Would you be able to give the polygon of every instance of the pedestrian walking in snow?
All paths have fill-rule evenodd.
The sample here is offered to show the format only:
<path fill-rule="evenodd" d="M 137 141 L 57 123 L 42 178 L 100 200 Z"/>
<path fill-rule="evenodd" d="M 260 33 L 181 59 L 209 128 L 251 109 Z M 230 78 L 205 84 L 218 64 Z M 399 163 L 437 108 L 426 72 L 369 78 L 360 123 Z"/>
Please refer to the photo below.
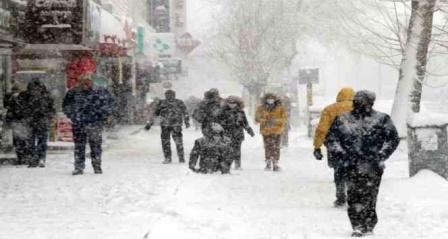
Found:
<path fill-rule="evenodd" d="M 241 146 L 244 139 L 244 130 L 252 137 L 254 137 L 254 132 L 250 126 L 247 119 L 246 115 L 244 111 L 244 105 L 243 100 L 236 96 L 230 96 L 224 100 L 224 105 L 220 120 L 224 129 L 224 136 L 231 140 L 230 147 L 231 145 L 233 155 L 231 159 L 235 164 L 234 167 L 237 170 L 241 170 Z"/>
<path fill-rule="evenodd" d="M 180 164 L 185 162 L 184 155 L 184 151 L 182 129 L 182 123 L 185 123 L 185 127 L 188 128 L 190 127 L 189 116 L 187 109 L 183 101 L 176 99 L 176 95 L 175 91 L 171 90 L 167 90 L 165 93 L 165 100 L 161 100 L 157 107 L 155 111 L 155 116 L 160 118 L 161 134 L 161 139 L 164 156 L 165 160 L 163 162 L 164 164 L 168 164 L 172 162 L 171 142 L 170 140 L 171 135 L 176 145 L 177 152 L 179 159 Z M 149 122 L 145 128 L 148 131 L 152 126 L 152 122 Z"/>
<path fill-rule="evenodd" d="M 193 148 L 190 154 L 189 167 L 193 172 L 202 173 L 212 173 L 220 171 L 223 175 L 224 174 L 230 173 L 230 168 L 233 154 L 232 149 L 230 143 L 230 139 L 224 136 L 224 128 L 220 125 L 216 123 L 209 124 L 210 129 L 206 129 L 208 133 L 201 138 L 196 140 Z M 195 168 L 198 162 L 199 160 L 199 168 Z"/>
<path fill-rule="evenodd" d="M 201 99 L 198 98 L 194 96 L 190 96 L 185 102 L 187 109 L 187 110 L 189 114 L 192 119 L 193 124 L 195 128 L 195 130 L 198 130 L 200 127 L 200 123 L 196 120 L 194 119 L 193 115 L 195 111 L 201 103 L 202 102 Z"/>
<path fill-rule="evenodd" d="M 16 151 L 20 162 L 28 161 L 28 168 L 41 167 L 45 167 L 46 155 L 48 144 L 49 131 L 51 118 L 55 115 L 54 101 L 44 84 L 39 79 L 35 78 L 27 85 L 27 90 L 19 94 L 11 101 L 10 110 L 11 115 L 7 117 L 18 124 L 14 126 L 16 138 Z"/>
<path fill-rule="evenodd" d="M 147 130 L 149 130 L 148 126 L 151 125 L 151 126 L 155 124 L 158 125 L 157 117 L 155 114 L 157 108 L 161 101 L 161 99 L 157 97 L 155 97 L 152 102 L 148 105 L 148 118 L 146 126 Z"/>
<path fill-rule="evenodd" d="M 68 91 L 65 96 L 63 103 L 63 111 L 68 118 L 72 121 L 73 134 L 75 145 L 74 156 L 75 160 L 74 165 L 73 175 L 79 175 L 84 173 L 85 165 L 86 144 L 89 143 L 91 150 L 91 162 L 95 174 L 102 174 L 102 135 L 105 123 L 112 125 L 114 121 L 113 112 L 113 97 L 107 89 L 102 87 L 93 87 L 93 82 L 90 76 L 81 76 L 78 82 L 78 85 Z"/>
<path fill-rule="evenodd" d="M 352 237 L 358 237 L 373 233 L 373 230 L 378 221 L 376 210 L 376 203 L 382 176 L 385 168 L 385 162 L 396 149 L 399 144 L 399 139 L 397 131 L 389 115 L 375 111 L 373 107 L 375 99 L 375 93 L 368 91 L 360 91 L 355 94 L 353 102 L 353 111 L 341 114 L 336 117 L 330 128 L 327 136 L 325 140 L 325 145 L 346 167 L 347 192 L 348 200 L 348 214 L 353 230 Z"/>
<path fill-rule="evenodd" d="M 255 121 L 260 124 L 260 133 L 262 134 L 264 141 L 265 154 L 266 166 L 265 170 L 271 170 L 272 167 L 274 171 L 280 171 L 281 169 L 278 165 L 280 158 L 280 151 L 281 137 L 284 131 L 288 120 L 288 116 L 286 110 L 281 101 L 277 96 L 271 93 L 267 93 L 261 100 L 261 104 L 257 108 Z"/>
<path fill-rule="evenodd" d="M 337 96 L 336 102 L 324 108 L 321 114 L 320 120 L 316 129 L 314 140 L 314 155 L 317 160 L 322 160 L 323 156 L 321 150 L 323 144 L 326 136 L 330 127 L 336 116 L 342 113 L 349 112 L 353 109 L 353 99 L 355 92 L 352 88 L 344 88 L 340 90 Z M 334 169 L 334 181 L 336 188 L 336 199 L 334 203 L 334 207 L 340 207 L 345 205 L 347 200 L 346 193 L 345 168 L 344 163 L 342 159 L 338 158 L 338 154 L 332 152 L 331 149 L 327 149 L 327 156 L 328 166 Z"/>
<path fill-rule="evenodd" d="M 219 91 L 216 89 L 212 89 L 204 93 L 204 100 L 193 113 L 193 118 L 200 123 L 202 128 L 202 132 L 204 136 L 208 133 L 207 131 L 210 127 L 211 123 L 216 123 L 221 124 L 220 119 L 223 117 L 221 116 L 224 103 L 219 94 Z"/>
<path fill-rule="evenodd" d="M 26 154 L 24 151 L 26 151 L 25 142 L 23 142 L 26 138 L 28 134 L 29 130 L 23 118 L 23 110 L 26 102 L 20 102 L 20 94 L 25 91 L 25 87 L 21 84 L 17 82 L 12 87 L 10 93 L 6 93 L 5 95 L 3 104 L 5 109 L 7 110 L 6 117 L 6 124 L 12 129 L 13 144 L 17 157 L 17 161 L 15 161 L 14 165 L 28 164 L 28 160 L 30 160 L 26 157 L 31 155 L 31 153 Z"/>

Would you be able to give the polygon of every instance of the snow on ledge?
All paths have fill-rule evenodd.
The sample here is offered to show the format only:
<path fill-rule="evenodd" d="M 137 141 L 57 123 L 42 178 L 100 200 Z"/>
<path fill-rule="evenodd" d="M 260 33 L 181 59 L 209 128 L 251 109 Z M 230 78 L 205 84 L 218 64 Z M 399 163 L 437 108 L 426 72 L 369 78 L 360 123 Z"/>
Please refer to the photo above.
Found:
<path fill-rule="evenodd" d="M 417 127 L 441 126 L 448 125 L 448 114 L 425 113 L 424 113 L 416 113 L 412 115 L 408 118 L 408 122 L 407 122 L 409 126 L 414 128 Z"/>

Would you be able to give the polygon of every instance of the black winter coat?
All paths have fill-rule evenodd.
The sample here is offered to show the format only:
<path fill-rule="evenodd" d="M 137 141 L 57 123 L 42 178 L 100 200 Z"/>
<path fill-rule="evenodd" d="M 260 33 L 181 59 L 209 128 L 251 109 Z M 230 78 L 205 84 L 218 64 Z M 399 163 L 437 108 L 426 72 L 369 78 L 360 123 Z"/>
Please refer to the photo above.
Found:
<path fill-rule="evenodd" d="M 204 101 L 200 103 L 198 107 L 194 110 L 193 117 L 196 121 L 203 125 L 203 127 L 206 127 L 212 123 L 216 123 L 221 124 L 220 120 L 223 108 L 223 103 L 220 99 L 220 101 Z"/>
<path fill-rule="evenodd" d="M 232 150 L 230 146 L 230 140 L 225 137 L 222 138 L 218 141 L 214 141 L 210 138 L 202 137 L 204 138 L 197 139 L 191 152 L 190 155 L 189 165 L 190 169 L 195 169 L 196 165 L 199 159 L 199 169 L 195 171 L 202 173 L 209 173 L 219 171 L 225 173 L 229 171 L 230 163 L 231 162 Z"/>
<path fill-rule="evenodd" d="M 335 118 L 326 137 L 325 145 L 329 151 L 335 158 L 335 164 L 358 170 L 365 169 L 381 169 L 384 167 L 382 162 L 389 158 L 391 154 L 395 151 L 400 141 L 397 131 L 390 117 L 386 114 L 378 112 L 373 110 L 371 113 L 364 117 L 359 115 L 354 112 L 343 113 Z"/>
<path fill-rule="evenodd" d="M 235 107 L 237 108 L 232 108 L 228 106 L 224 106 L 223 110 L 220 116 L 220 122 L 224 129 L 224 135 L 232 140 L 244 140 L 244 129 L 248 132 L 253 132 L 248 122 L 245 112 L 241 108 Z"/>
<path fill-rule="evenodd" d="M 156 109 L 155 114 L 156 117 L 160 117 L 160 125 L 163 126 L 181 126 L 184 121 L 186 125 L 189 123 L 189 115 L 187 111 L 187 109 L 185 105 L 182 100 L 176 99 L 174 101 L 162 100 L 159 104 Z"/>
<path fill-rule="evenodd" d="M 111 116 L 113 113 L 113 109 L 114 101 L 112 96 L 107 89 L 103 88 L 84 90 L 77 86 L 71 89 L 67 92 L 63 102 L 63 111 L 66 116 L 70 118 L 74 125 L 81 126 L 103 126 L 108 116 Z"/>

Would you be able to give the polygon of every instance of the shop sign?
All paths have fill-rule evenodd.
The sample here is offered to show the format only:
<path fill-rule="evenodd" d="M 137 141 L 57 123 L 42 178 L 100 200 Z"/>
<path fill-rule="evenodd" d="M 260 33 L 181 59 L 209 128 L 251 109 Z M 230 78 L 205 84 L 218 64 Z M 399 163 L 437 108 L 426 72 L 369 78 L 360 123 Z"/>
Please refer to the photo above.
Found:
<path fill-rule="evenodd" d="M 138 53 L 144 53 L 145 37 L 145 32 L 143 27 L 138 27 L 137 30 L 137 47 Z"/>
<path fill-rule="evenodd" d="M 175 45 L 174 34 L 172 33 L 153 33 L 155 34 L 150 34 L 149 38 L 150 40 L 151 54 L 155 56 L 162 57 L 169 57 L 173 55 L 175 50 Z"/>
<path fill-rule="evenodd" d="M 26 14 L 27 21 L 32 26 L 26 26 L 31 30 L 26 33 L 31 43 L 40 43 L 44 44 L 53 43 L 76 44 L 80 44 L 82 39 L 83 9 L 83 1 L 75 0 L 31 0 L 29 2 Z"/>
<path fill-rule="evenodd" d="M 9 1 L 4 1 L 2 0 L 0 4 L 0 29 L 7 30 L 9 31 L 11 26 L 10 27 L 11 17 L 10 6 Z"/>
<path fill-rule="evenodd" d="M 177 48 L 182 51 L 186 54 L 189 54 L 201 44 L 201 42 L 193 37 L 190 33 L 186 32 L 188 33 L 183 34 L 177 41 Z"/>
<path fill-rule="evenodd" d="M 174 0 L 174 26 L 177 28 L 183 28 L 185 27 L 186 13 L 185 4 L 185 0 Z"/>

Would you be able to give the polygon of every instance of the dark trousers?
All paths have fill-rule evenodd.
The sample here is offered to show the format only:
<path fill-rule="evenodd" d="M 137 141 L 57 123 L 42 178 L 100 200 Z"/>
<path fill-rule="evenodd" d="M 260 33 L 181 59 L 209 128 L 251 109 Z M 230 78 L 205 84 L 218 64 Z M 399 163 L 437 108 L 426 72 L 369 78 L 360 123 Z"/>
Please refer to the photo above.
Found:
<path fill-rule="evenodd" d="M 36 127 L 33 127 L 27 124 L 14 124 L 13 129 L 13 141 L 16 151 L 19 165 L 21 163 L 28 162 L 28 164 L 32 166 L 36 166 L 40 160 L 46 161 L 46 154 L 48 147 L 48 143 L 49 125 L 40 125 Z"/>
<path fill-rule="evenodd" d="M 235 167 L 241 167 L 241 150 L 242 140 L 237 139 L 233 139 L 230 144 L 232 152 L 232 159 L 231 157 L 232 162 L 230 162 L 230 166 L 233 162 L 235 163 Z"/>
<path fill-rule="evenodd" d="M 184 160 L 184 150 L 183 143 L 182 126 L 161 126 L 161 139 L 164 156 L 166 160 L 171 161 L 172 156 L 171 145 L 171 135 L 176 145 L 177 152 L 179 159 L 179 161 L 183 162 Z"/>
<path fill-rule="evenodd" d="M 74 165 L 76 169 L 85 170 L 85 165 L 86 145 L 88 141 L 91 151 L 91 162 L 93 167 L 101 167 L 102 142 L 102 138 L 103 126 L 85 126 L 73 125 L 73 134 L 75 145 L 74 155 L 75 157 L 75 161 Z"/>
<path fill-rule="evenodd" d="M 282 135 L 281 142 L 281 146 L 284 147 L 288 147 L 289 145 L 289 129 L 285 129 Z"/>
<path fill-rule="evenodd" d="M 266 160 L 273 161 L 271 162 L 276 163 L 279 161 L 280 157 L 280 151 L 281 135 L 263 135 L 265 152 L 265 156 Z"/>
<path fill-rule="evenodd" d="M 346 171 L 345 167 L 338 165 L 334 167 L 334 181 L 336 188 L 336 200 L 339 202 L 344 203 L 347 201 L 346 190 L 346 180 L 345 178 L 346 174 L 345 170 Z"/>
<path fill-rule="evenodd" d="M 348 214 L 353 230 L 357 229 L 365 232 L 373 230 L 378 221 L 376 210 L 376 203 L 382 176 L 384 170 L 378 169 L 373 169 L 366 172 L 361 172 L 356 169 L 349 169 L 347 172 L 347 185 L 348 207 Z"/>

